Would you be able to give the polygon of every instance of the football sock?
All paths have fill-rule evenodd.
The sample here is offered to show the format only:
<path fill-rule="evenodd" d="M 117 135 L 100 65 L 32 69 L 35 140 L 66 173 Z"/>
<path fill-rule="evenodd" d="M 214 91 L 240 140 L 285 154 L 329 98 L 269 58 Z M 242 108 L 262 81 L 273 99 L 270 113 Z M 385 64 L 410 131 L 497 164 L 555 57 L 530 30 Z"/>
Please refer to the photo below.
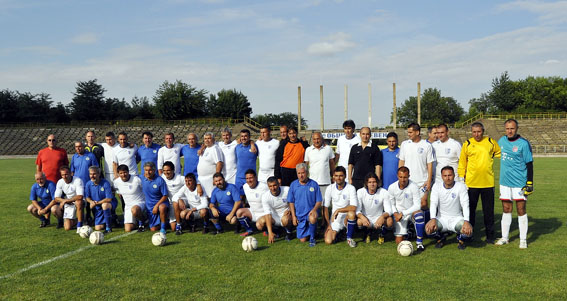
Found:
<path fill-rule="evenodd" d="M 107 209 L 103 210 L 103 215 L 107 230 L 111 228 L 111 209 Z"/>
<path fill-rule="evenodd" d="M 525 240 L 527 238 L 528 226 L 528 218 L 527 214 L 526 214 L 522 216 L 518 216 L 519 230 L 519 236 L 521 240 Z"/>
<path fill-rule="evenodd" d="M 208 223 L 207 220 L 203 219 L 203 227 L 206 228 L 208 227 Z"/>
<path fill-rule="evenodd" d="M 163 230 L 166 230 L 166 223 L 161 223 L 161 228 L 159 229 Z"/>
<path fill-rule="evenodd" d="M 309 227 L 309 229 L 308 229 L 310 237 L 311 237 L 311 240 L 315 240 L 316 237 L 317 223 L 316 223 L 311 224 L 310 222 Z"/>
<path fill-rule="evenodd" d="M 382 235 L 386 235 L 387 231 L 387 227 L 384 225 L 382 225 L 381 229 L 381 233 Z"/>
<path fill-rule="evenodd" d="M 416 241 L 420 243 L 422 242 L 422 238 L 424 237 L 425 227 L 424 218 L 425 220 L 424 215 L 422 212 L 420 212 L 416 214 L 415 213 L 414 217 L 416 233 Z"/>
<path fill-rule="evenodd" d="M 46 218 L 42 215 L 40 215 L 39 218 L 42 222 L 46 221 Z"/>
<path fill-rule="evenodd" d="M 220 224 L 221 223 L 213 223 L 216 229 L 220 231 L 221 229 L 222 231 L 222 228 Z"/>
<path fill-rule="evenodd" d="M 349 220 L 351 219 L 347 220 L 347 238 L 352 238 L 352 236 L 353 236 L 356 224 L 356 220 Z"/>
<path fill-rule="evenodd" d="M 138 226 L 140 227 L 143 226 L 143 223 L 140 219 L 138 222 Z"/>
<path fill-rule="evenodd" d="M 252 233 L 253 231 L 253 230 L 250 224 L 250 220 L 249 218 L 244 216 L 245 217 L 242 217 L 238 218 L 238 220 L 242 226 L 246 229 L 247 232 Z"/>
<path fill-rule="evenodd" d="M 465 241 L 469 239 L 471 237 L 464 234 L 460 233 L 457 235 L 457 239 L 460 241 Z"/>
<path fill-rule="evenodd" d="M 501 226 L 502 238 L 508 239 L 510 226 L 511 225 L 512 217 L 512 213 L 503 213 L 502 215 Z"/>
<path fill-rule="evenodd" d="M 77 223 L 77 228 L 83 227 L 82 226 L 82 221 L 78 222 Z"/>
<path fill-rule="evenodd" d="M 287 234 L 290 234 L 291 233 L 291 229 L 287 227 L 284 227 L 285 230 Z"/>

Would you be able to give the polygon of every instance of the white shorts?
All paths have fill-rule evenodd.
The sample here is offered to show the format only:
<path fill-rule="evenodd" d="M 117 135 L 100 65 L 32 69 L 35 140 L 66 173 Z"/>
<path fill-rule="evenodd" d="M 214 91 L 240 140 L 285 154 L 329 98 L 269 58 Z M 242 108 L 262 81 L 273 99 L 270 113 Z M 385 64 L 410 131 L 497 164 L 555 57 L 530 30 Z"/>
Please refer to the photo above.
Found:
<path fill-rule="evenodd" d="M 132 207 L 136 206 L 140 207 L 142 214 L 145 214 L 146 208 L 145 203 L 136 203 L 132 204 L 125 204 L 125 208 L 123 213 L 124 215 L 124 223 L 127 224 L 133 224 L 137 222 L 137 219 L 133 216 L 132 211 L 131 212 Z"/>
<path fill-rule="evenodd" d="M 251 208 L 248 208 L 250 211 L 252 217 L 252 221 L 255 222 L 256 222 L 262 217 L 265 215 L 263 211 L 257 212 L 256 212 L 252 210 L 249 209 Z"/>
<path fill-rule="evenodd" d="M 394 223 L 395 228 L 394 233 L 395 236 L 398 236 L 407 235 L 408 231 L 407 232 L 408 225 L 411 220 L 412 216 L 410 215 L 412 214 L 403 216 L 401 220 L 397 222 Z"/>
<path fill-rule="evenodd" d="M 173 223 L 176 222 L 175 211 L 173 205 L 173 201 L 172 203 L 171 199 L 168 199 L 169 203 L 168 213 L 169 217 L 169 223 Z"/>
<path fill-rule="evenodd" d="M 443 232 L 451 232 L 456 233 L 456 226 L 459 222 L 463 222 L 464 218 L 459 216 L 453 217 L 444 217 L 442 216 L 437 218 L 437 221 L 441 223 Z"/>
<path fill-rule="evenodd" d="M 500 200 L 512 201 L 512 200 L 516 201 L 527 200 L 527 198 L 524 194 L 524 191 L 520 188 L 515 188 L 502 185 L 500 185 Z"/>
<path fill-rule="evenodd" d="M 339 213 L 334 221 L 331 222 L 331 226 L 332 230 L 338 232 L 341 230 L 346 228 L 345 221 L 347 217 L 347 213 L 342 212 L 344 213 Z"/>
<path fill-rule="evenodd" d="M 198 210 L 194 211 L 191 215 L 193 220 L 201 219 L 201 217 L 199 211 L 201 210 Z M 189 207 L 185 210 L 190 210 L 191 208 Z M 187 219 L 187 216 L 186 217 Z"/>
<path fill-rule="evenodd" d="M 367 218 L 370 222 L 371 223 L 371 227 L 373 228 L 377 227 L 375 225 L 377 221 L 380 217 L 382 215 L 377 215 L 379 216 L 367 216 Z"/>
<path fill-rule="evenodd" d="M 76 207 L 74 203 L 65 203 L 64 206 L 63 218 L 66 219 L 71 219 L 73 220 L 77 218 L 76 211 L 77 211 Z"/>

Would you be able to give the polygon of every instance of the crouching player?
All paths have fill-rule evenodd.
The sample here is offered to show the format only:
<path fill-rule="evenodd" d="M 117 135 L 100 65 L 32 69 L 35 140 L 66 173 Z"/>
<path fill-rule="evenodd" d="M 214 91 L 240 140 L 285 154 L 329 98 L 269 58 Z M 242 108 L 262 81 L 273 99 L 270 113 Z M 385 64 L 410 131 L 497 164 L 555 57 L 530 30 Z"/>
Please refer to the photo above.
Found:
<path fill-rule="evenodd" d="M 262 205 L 265 215 L 261 217 L 258 223 L 266 226 L 268 234 L 268 243 L 273 243 L 276 236 L 274 232 L 274 226 L 283 227 L 286 232 L 286 240 L 289 241 L 292 239 L 291 232 L 291 214 L 287 200 L 289 189 L 287 186 L 280 187 L 278 179 L 271 175 L 267 180 L 267 183 L 269 190 L 262 195 Z"/>
<path fill-rule="evenodd" d="M 224 219 L 229 223 L 235 225 L 237 222 L 236 212 L 241 204 L 239 189 L 235 185 L 226 182 L 222 173 L 218 172 L 213 175 L 213 183 L 215 187 L 212 192 L 209 206 L 212 215 L 211 220 L 217 231 L 210 233 L 214 235 L 222 233 L 223 230 L 220 224 L 220 219 Z M 238 229 L 234 232 L 238 233 Z"/>
<path fill-rule="evenodd" d="M 167 185 L 161 176 L 156 175 L 156 167 L 154 163 L 150 161 L 145 163 L 143 167 L 144 169 L 144 178 L 142 181 L 142 189 L 144 193 L 146 210 L 148 214 L 149 227 L 151 231 L 157 231 L 159 227 L 161 233 L 166 233 L 166 227 L 168 219 L 168 212 L 169 206 Z"/>
<path fill-rule="evenodd" d="M 117 167 L 118 177 L 113 182 L 118 193 L 125 204 L 124 215 L 124 226 L 125 232 L 129 232 L 135 229 L 135 225 L 137 224 L 139 233 L 145 231 L 144 221 L 146 220 L 145 214 L 146 210 L 144 193 L 142 187 L 142 180 L 137 176 L 129 174 L 129 166 L 122 164 Z"/>
<path fill-rule="evenodd" d="M 238 220 L 245 230 L 240 236 L 247 236 L 253 233 L 251 222 L 256 222 L 257 229 L 261 231 L 264 227 L 265 223 L 261 218 L 264 214 L 264 210 L 262 206 L 262 195 L 269 190 L 268 189 L 267 185 L 258 181 L 256 172 L 252 169 L 248 169 L 245 173 L 245 178 L 246 182 L 243 186 L 243 188 L 249 208 L 239 208 L 236 213 Z"/>
<path fill-rule="evenodd" d="M 105 229 L 105 233 L 113 232 L 111 226 L 112 216 L 111 209 L 117 207 L 117 201 L 114 197 L 110 183 L 105 179 L 100 177 L 100 168 L 96 166 L 92 166 L 88 168 L 90 181 L 85 184 L 85 199 L 89 204 L 94 216 L 95 222 L 95 230 L 101 230 Z"/>
<path fill-rule="evenodd" d="M 298 163 L 296 167 L 297 180 L 295 180 L 291 183 L 288 194 L 288 201 L 292 218 L 293 225 L 297 227 L 297 237 L 302 242 L 306 242 L 309 236 L 309 247 L 314 247 L 316 244 L 316 235 L 318 214 L 322 201 L 322 197 L 319 186 L 315 181 L 309 179 L 308 174 L 307 165 L 304 163 Z"/>
<path fill-rule="evenodd" d="M 407 167 L 403 166 L 398 169 L 397 175 L 398 180 L 389 186 L 388 191 L 390 200 L 391 210 L 390 215 L 393 215 L 395 223 L 395 230 L 394 234 L 398 245 L 403 239 L 403 235 L 407 235 L 410 221 L 414 222 L 417 236 L 417 248 L 416 253 L 422 253 L 425 249 L 422 240 L 425 233 L 425 219 L 423 211 L 420 210 L 421 206 L 421 200 L 419 188 L 417 184 L 409 179 L 410 172 Z"/>
<path fill-rule="evenodd" d="M 363 188 L 359 189 L 357 192 L 358 205 L 357 210 L 357 221 L 358 227 L 364 227 L 365 231 L 365 242 L 370 243 L 373 230 L 378 230 L 378 244 L 383 244 L 385 235 L 388 230 L 392 230 L 393 226 L 393 220 L 389 213 L 391 209 L 388 191 L 380 187 L 381 182 L 375 173 L 370 173 L 366 175 Z"/>
<path fill-rule="evenodd" d="M 173 205 L 173 197 L 181 188 L 185 186 L 184 176 L 175 172 L 175 165 L 170 161 L 166 161 L 161 168 L 162 172 L 161 176 L 165 182 L 167 187 L 168 195 L 169 208 L 170 208 L 168 217 L 171 229 L 171 230 L 176 232 L 176 235 L 180 235 L 182 232 L 181 221 L 178 219 L 176 217 Z"/>
<path fill-rule="evenodd" d="M 338 232 L 346 228 L 347 230 L 347 242 L 349 246 L 353 248 L 356 247 L 356 243 L 352 237 L 353 236 L 356 224 L 356 211 L 358 203 L 357 201 L 356 190 L 354 186 L 345 182 L 346 174 L 345 167 L 339 166 L 334 170 L 333 177 L 334 183 L 327 188 L 325 195 L 325 200 L 323 208 L 323 213 L 326 223 L 328 226 L 325 233 L 325 243 L 329 245 L 336 241 L 336 237 Z M 329 208 L 332 204 L 332 215 L 329 220 Z"/>
<path fill-rule="evenodd" d="M 76 223 L 77 229 L 77 233 L 79 232 L 79 228 L 82 227 L 83 215 L 83 204 L 84 186 L 83 181 L 78 177 L 71 176 L 70 168 L 66 166 L 61 166 L 59 170 L 62 178 L 57 182 L 54 201 L 59 205 L 54 205 L 56 218 L 64 221 L 64 229 L 68 231 L 72 229 Z M 66 197 L 63 198 L 63 193 Z"/>
<path fill-rule="evenodd" d="M 49 217 L 50 219 L 50 208 L 45 208 L 54 200 L 54 195 L 56 188 L 55 184 L 51 181 L 47 180 L 45 174 L 42 172 L 36 172 L 35 177 L 36 183 L 33 184 L 30 193 L 30 200 L 32 203 L 27 207 L 27 211 L 33 216 L 41 220 L 40 228 L 45 227 L 50 224 Z"/>
<path fill-rule="evenodd" d="M 185 177 L 185 183 L 183 187 L 179 189 L 172 199 L 176 218 L 179 224 L 187 220 L 190 224 L 190 232 L 195 232 L 195 220 L 200 219 L 203 221 L 203 229 L 202 233 L 204 234 L 208 233 L 208 200 L 205 193 L 197 189 L 197 181 L 195 175 L 190 172 Z M 176 235 L 182 235 L 181 227 L 176 230 Z"/>
<path fill-rule="evenodd" d="M 443 182 L 436 182 L 433 187 L 430 198 L 430 207 L 432 219 L 426 224 L 426 231 L 428 235 L 432 235 L 437 239 L 436 248 L 442 248 L 445 242 L 445 236 L 444 232 L 450 232 L 457 233 L 458 249 L 463 250 L 466 248 L 465 241 L 472 236 L 472 227 L 469 221 L 469 201 L 467 188 L 465 184 L 461 182 L 455 182 L 455 178 L 454 169 L 450 166 L 446 166 L 441 169 L 441 175 Z"/>

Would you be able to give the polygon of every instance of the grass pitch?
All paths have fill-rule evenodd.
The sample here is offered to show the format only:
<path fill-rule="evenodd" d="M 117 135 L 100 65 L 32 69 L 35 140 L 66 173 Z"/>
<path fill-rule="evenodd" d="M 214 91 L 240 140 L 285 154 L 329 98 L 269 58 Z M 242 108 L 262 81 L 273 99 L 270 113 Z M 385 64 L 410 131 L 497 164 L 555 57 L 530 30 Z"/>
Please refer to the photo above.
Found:
<path fill-rule="evenodd" d="M 185 233 L 179 237 L 169 232 L 167 246 L 157 247 L 151 245 L 151 232 L 126 234 L 120 228 L 105 237 L 109 242 L 99 246 L 91 246 L 87 239 L 81 239 L 76 233 L 55 229 L 54 218 L 50 227 L 40 229 L 38 220 L 27 213 L 29 190 L 33 183 L 34 159 L 0 160 L 0 207 L 0 299 L 237 299 L 415 299 L 566 299 L 567 233 L 567 191 L 563 189 L 567 175 L 567 158 L 535 158 L 535 191 L 528 203 L 529 226 L 528 249 L 520 251 L 516 216 L 515 212 L 511 232 L 511 244 L 503 246 L 485 245 L 482 226 L 482 210 L 478 209 L 475 239 L 464 252 L 458 250 L 453 236 L 449 237 L 447 245 L 442 249 L 435 249 L 433 240 L 426 240 L 426 251 L 418 256 L 404 257 L 397 255 L 395 243 L 390 239 L 383 245 L 359 243 L 358 248 L 352 249 L 343 242 L 326 247 L 321 239 L 313 249 L 295 239 L 291 243 L 281 239 L 271 246 L 261 234 L 253 235 L 259 240 L 259 250 L 247 254 L 241 248 L 241 238 L 229 231 L 219 236 Z M 500 234 L 501 205 L 496 200 L 496 231 Z"/>

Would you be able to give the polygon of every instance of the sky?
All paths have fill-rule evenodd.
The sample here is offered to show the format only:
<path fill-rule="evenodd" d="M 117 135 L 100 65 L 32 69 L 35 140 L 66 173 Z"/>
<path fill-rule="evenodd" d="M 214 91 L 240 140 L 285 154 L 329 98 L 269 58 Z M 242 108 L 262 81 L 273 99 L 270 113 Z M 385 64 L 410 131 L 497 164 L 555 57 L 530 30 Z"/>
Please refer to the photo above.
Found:
<path fill-rule="evenodd" d="M 348 86 L 348 117 L 356 122 L 357 127 L 368 125 L 369 84 L 372 101 L 371 126 L 389 125 L 392 108 L 392 84 L 396 83 L 397 105 L 417 93 L 417 83 L 421 82 L 421 89 L 438 88 L 444 96 L 452 96 L 467 110 L 469 101 L 490 90 L 492 80 L 507 70 L 512 80 L 522 79 L 528 76 L 567 76 L 567 1 L 387 1 L 291 0 L 285 1 L 175 0 L 152 1 L 0 0 L 0 88 L 25 92 L 50 94 L 54 102 L 70 103 L 77 81 L 96 79 L 107 91 L 104 96 L 130 100 L 135 96 L 152 98 L 162 82 L 179 80 L 213 94 L 223 89 L 236 89 L 248 96 L 254 114 L 297 112 L 298 85 L 302 91 L 302 114 L 311 129 L 320 129 L 320 85 L 324 85 L 324 129 L 340 128 L 344 119 L 345 84 Z"/>

